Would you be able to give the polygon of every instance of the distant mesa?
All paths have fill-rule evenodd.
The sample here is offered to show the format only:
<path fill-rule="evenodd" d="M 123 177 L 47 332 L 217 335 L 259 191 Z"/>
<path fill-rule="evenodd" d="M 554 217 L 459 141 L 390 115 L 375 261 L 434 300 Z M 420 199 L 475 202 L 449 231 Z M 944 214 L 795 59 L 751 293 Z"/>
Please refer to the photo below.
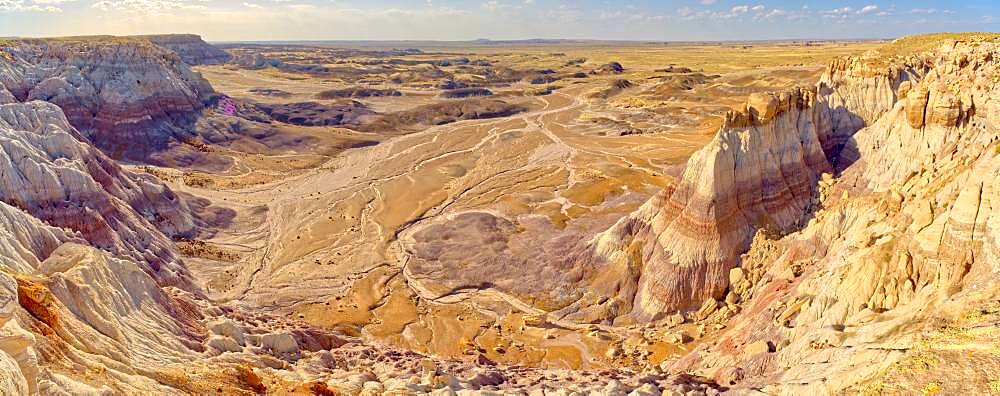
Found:
<path fill-rule="evenodd" d="M 525 107 L 508 103 L 499 99 L 487 98 L 469 98 L 467 99 L 428 104 L 408 110 L 381 115 L 372 122 L 353 128 L 362 131 L 399 131 L 403 132 L 435 125 L 442 125 L 464 120 L 498 118 L 511 116 L 526 111 Z"/>
<path fill-rule="evenodd" d="M 200 36 L 191 34 L 172 34 L 170 35 L 160 35 L 140 36 L 147 39 L 156 45 L 170 50 L 176 53 L 186 63 L 190 65 L 210 65 L 223 64 L 229 62 L 233 57 L 232 55 L 203 41 Z"/>
<path fill-rule="evenodd" d="M 257 108 L 267 114 L 276 121 L 303 126 L 325 126 L 358 125 L 363 122 L 363 117 L 374 115 L 375 113 L 362 103 L 350 99 L 339 103 L 327 104 L 316 102 L 305 102 L 281 104 L 257 104 Z"/>

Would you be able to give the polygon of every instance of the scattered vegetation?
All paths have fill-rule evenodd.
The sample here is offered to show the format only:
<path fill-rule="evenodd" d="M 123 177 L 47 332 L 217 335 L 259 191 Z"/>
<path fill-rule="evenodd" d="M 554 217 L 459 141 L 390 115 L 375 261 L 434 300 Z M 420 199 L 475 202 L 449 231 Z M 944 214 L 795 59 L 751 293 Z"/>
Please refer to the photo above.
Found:
<path fill-rule="evenodd" d="M 940 385 L 936 382 L 930 382 L 921 389 L 921 392 L 926 396 L 930 396 L 935 395 L 939 393 L 941 389 Z"/>

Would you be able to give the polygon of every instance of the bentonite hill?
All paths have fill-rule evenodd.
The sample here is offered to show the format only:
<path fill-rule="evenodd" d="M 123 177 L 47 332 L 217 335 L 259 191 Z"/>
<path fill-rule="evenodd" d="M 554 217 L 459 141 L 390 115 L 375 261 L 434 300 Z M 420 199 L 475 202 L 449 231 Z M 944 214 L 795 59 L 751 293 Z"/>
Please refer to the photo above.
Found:
<path fill-rule="evenodd" d="M 921 34 L 891 40 L 676 43 L 557 41 L 360 44 L 325 42 L 208 44 L 196 35 L 92 36 L 0 39 L 0 394 L 280 394 L 351 395 L 468 394 L 591 395 L 838 394 L 991 394 L 1000 388 L 1000 34 Z"/>

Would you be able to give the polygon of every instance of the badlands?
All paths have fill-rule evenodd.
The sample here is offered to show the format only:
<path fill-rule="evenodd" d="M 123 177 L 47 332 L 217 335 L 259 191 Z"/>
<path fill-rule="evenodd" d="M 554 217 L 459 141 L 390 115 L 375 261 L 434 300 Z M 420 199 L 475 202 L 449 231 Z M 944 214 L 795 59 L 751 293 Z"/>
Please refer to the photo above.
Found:
<path fill-rule="evenodd" d="M 687 395 L 744 394 L 983 394 L 1000 392 L 1000 50 L 1000 34 L 916 35 L 889 41 L 708 43 L 554 41 L 429 43 L 351 42 L 207 44 L 195 35 L 2 39 L 0 50 L 0 394 L 314 394 L 318 395 L 501 394 Z"/>

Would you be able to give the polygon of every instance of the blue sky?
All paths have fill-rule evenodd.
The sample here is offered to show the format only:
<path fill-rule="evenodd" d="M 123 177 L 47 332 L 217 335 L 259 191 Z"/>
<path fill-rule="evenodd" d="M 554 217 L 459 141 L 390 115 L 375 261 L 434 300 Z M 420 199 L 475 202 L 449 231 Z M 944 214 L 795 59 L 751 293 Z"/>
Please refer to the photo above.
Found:
<path fill-rule="evenodd" d="M 819 1 L 809 0 L 749 1 L 708 0 L 664 1 L 470 0 L 379 0 L 357 1 L 329 0 L 0 0 L 0 36 L 43 36 L 97 34 L 198 33 L 210 40 L 298 40 L 302 39 L 385 40 L 439 40 L 553 38 L 652 40 L 714 40 L 815 38 L 883 38 L 923 32 L 948 31 L 1000 31 L 1000 0 L 949 1 Z"/>

